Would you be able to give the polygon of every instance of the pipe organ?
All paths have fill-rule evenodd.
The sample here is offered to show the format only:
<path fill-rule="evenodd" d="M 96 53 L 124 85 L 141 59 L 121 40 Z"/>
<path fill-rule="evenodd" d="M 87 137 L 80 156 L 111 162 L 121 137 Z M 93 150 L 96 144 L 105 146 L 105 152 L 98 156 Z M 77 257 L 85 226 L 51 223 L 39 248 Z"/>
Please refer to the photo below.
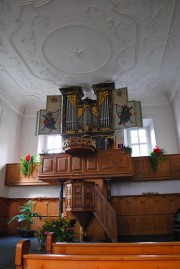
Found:
<path fill-rule="evenodd" d="M 83 92 L 81 87 L 75 87 L 61 88 L 60 91 L 63 97 L 62 126 L 62 135 L 70 135 L 74 134 L 78 135 L 82 134 L 88 135 L 93 134 L 108 134 L 113 132 L 113 126 L 112 122 L 113 116 L 112 91 L 114 90 L 114 83 L 105 83 L 93 85 L 93 89 L 96 95 L 97 100 L 92 100 L 88 98 L 83 99 Z"/>
<path fill-rule="evenodd" d="M 120 129 L 134 127 L 142 127 L 142 123 L 141 102 L 137 101 L 129 101 L 127 88 L 115 89 L 115 86 L 113 82 L 101 83 L 92 85 L 92 87 L 96 97 L 95 99 L 84 98 L 84 94 L 82 88 L 79 86 L 71 86 L 64 88 L 60 88 L 61 95 L 57 96 L 47 96 L 47 104 L 46 109 L 40 110 L 37 114 L 37 126 L 36 128 L 37 134 L 61 134 L 64 139 L 64 149 L 72 145 L 76 146 L 76 153 L 82 151 L 82 144 L 85 152 L 91 147 L 90 151 L 95 152 L 95 148 L 100 149 L 112 148 L 114 141 L 113 136 L 115 131 Z"/>

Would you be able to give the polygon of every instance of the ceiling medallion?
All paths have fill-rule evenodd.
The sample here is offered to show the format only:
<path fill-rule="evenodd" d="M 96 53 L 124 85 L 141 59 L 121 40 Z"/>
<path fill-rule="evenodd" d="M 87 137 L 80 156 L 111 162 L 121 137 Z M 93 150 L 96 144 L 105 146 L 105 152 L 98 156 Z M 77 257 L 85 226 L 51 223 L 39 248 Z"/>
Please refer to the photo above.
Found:
<path fill-rule="evenodd" d="M 85 49 L 78 49 L 78 47 L 75 47 L 75 49 L 73 49 L 71 56 L 76 56 L 78 59 L 80 57 L 84 50 Z"/>

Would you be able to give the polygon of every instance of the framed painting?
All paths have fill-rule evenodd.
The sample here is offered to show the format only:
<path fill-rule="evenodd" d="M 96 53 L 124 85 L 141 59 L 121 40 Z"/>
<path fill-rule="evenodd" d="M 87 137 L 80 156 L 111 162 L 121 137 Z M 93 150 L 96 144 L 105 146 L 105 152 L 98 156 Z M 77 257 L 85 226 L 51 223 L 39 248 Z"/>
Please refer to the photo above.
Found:
<path fill-rule="evenodd" d="M 43 135 L 56 134 L 60 134 L 61 132 L 62 105 L 62 96 L 58 95 L 54 95 L 52 96 L 47 96 L 47 100 L 46 109 L 41 109 L 43 110 L 38 111 L 37 115 L 36 132 L 37 135 Z"/>
<path fill-rule="evenodd" d="M 56 110 L 56 112 L 53 112 L 45 109 L 41 109 L 43 110 L 38 111 L 37 116 L 37 128 L 36 126 L 37 133 L 35 134 L 40 135 L 45 135 L 56 134 L 60 134 L 61 132 L 61 121 L 60 110 Z"/>
<path fill-rule="evenodd" d="M 128 128 L 135 127 L 143 127 L 142 120 L 141 101 L 128 101 L 128 93 L 127 88 L 123 88 L 121 89 L 114 90 L 113 95 L 113 125 L 115 130 Z"/>
<path fill-rule="evenodd" d="M 62 104 L 62 96 L 60 95 L 53 95 L 51 96 L 47 96 L 46 110 L 50 111 L 55 112 L 58 110 L 62 111 L 61 110 Z"/>
<path fill-rule="evenodd" d="M 121 113 L 124 107 L 127 105 L 128 101 L 128 93 L 127 88 L 122 88 L 118 89 L 115 89 L 113 92 L 113 125 L 115 130 L 117 130 L 123 128 L 124 128 L 124 126 L 121 117 Z"/>

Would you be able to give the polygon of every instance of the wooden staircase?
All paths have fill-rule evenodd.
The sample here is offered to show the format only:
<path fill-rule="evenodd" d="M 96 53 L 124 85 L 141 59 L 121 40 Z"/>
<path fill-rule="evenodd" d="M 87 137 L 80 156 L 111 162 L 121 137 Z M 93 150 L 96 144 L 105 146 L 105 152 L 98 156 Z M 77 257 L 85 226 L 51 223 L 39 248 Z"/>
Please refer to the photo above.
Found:
<path fill-rule="evenodd" d="M 115 211 L 106 198 L 101 192 L 98 187 L 94 182 L 82 181 L 76 181 L 78 182 L 71 181 L 66 184 L 65 198 L 66 210 L 71 212 L 75 215 L 79 222 L 81 227 L 84 232 L 87 230 L 87 227 L 91 220 L 94 215 L 100 225 L 107 235 L 109 240 L 113 242 L 117 242 L 117 232 L 116 215 Z"/>
<path fill-rule="evenodd" d="M 94 186 L 95 194 L 95 210 L 93 213 L 95 217 L 108 236 L 111 241 L 113 242 L 117 242 L 117 230 L 116 217 L 116 213 L 112 206 L 111 205 L 100 191 L 97 185 Z"/>

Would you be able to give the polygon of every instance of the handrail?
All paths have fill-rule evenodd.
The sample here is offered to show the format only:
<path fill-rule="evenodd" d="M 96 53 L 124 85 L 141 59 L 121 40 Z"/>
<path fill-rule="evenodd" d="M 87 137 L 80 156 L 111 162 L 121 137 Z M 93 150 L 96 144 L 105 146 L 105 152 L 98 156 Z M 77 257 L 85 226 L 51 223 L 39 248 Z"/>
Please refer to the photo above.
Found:
<path fill-rule="evenodd" d="M 96 185 L 94 189 L 95 191 L 95 210 L 93 213 L 95 217 L 103 228 L 104 230 L 112 241 L 113 242 L 117 242 L 117 230 L 116 213 L 112 206 L 110 204 L 101 192 L 97 186 Z"/>

